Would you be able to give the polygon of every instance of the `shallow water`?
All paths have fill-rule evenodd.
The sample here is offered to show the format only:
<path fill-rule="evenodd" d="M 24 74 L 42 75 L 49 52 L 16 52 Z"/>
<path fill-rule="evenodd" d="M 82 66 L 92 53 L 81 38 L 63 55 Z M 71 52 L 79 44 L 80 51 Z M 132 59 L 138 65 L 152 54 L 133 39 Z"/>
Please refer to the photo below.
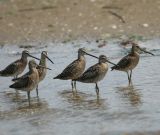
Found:
<path fill-rule="evenodd" d="M 89 84 L 77 83 L 78 94 L 75 98 L 71 92 L 70 81 L 52 80 L 58 74 L 72 61 L 77 58 L 77 50 L 81 47 L 86 47 L 89 52 L 97 56 L 104 54 L 108 56 L 111 61 L 116 62 L 127 53 L 130 47 L 124 48 L 120 46 L 116 40 L 109 41 L 107 45 L 101 48 L 98 48 L 97 43 L 80 41 L 65 43 L 46 43 L 42 46 L 33 47 L 29 46 L 29 51 L 35 56 L 40 57 L 40 52 L 43 50 L 47 50 L 50 58 L 56 63 L 53 65 L 48 61 L 48 66 L 54 70 L 49 71 L 44 81 L 39 84 L 39 100 L 37 100 L 35 90 L 31 92 L 31 102 L 32 106 L 28 107 L 27 97 L 25 92 L 20 92 L 16 94 L 15 90 L 7 88 L 11 83 L 12 85 L 11 78 L 5 78 L 1 77 L 0 94 L 0 129 L 1 135 L 6 135 L 10 134 L 15 135 L 32 135 L 51 134 L 62 135 L 67 134 L 72 135 L 104 135 L 109 134 L 113 135 L 136 134 L 142 133 L 143 134 L 159 134 L 160 132 L 160 87 L 160 43 L 160 39 L 155 39 L 146 41 L 140 42 L 141 46 L 155 54 L 155 56 L 151 56 L 148 54 L 141 54 L 140 62 L 133 72 L 133 86 L 128 87 L 127 77 L 126 73 L 122 72 L 114 71 L 109 70 L 104 80 L 99 83 L 100 91 L 100 98 L 98 101 L 96 98 L 95 88 L 94 84 Z M 1 47 L 0 52 L 0 59 L 1 63 L 0 68 L 1 70 L 11 62 L 19 58 L 21 51 L 25 48 L 14 45 L 10 46 L 6 45 Z M 98 61 L 96 59 L 86 56 L 87 64 L 86 68 L 92 65 Z"/>

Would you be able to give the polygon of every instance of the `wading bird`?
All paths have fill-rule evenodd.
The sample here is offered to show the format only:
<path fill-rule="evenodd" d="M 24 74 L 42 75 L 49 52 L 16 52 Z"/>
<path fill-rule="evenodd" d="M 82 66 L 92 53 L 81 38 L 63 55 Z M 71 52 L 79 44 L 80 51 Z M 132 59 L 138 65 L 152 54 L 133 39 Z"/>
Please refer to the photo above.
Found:
<path fill-rule="evenodd" d="M 39 82 L 43 80 L 45 78 L 47 71 L 47 69 L 46 68 L 42 68 L 47 66 L 46 62 L 46 58 L 53 64 L 55 63 L 47 56 L 47 52 L 46 51 L 42 51 L 41 56 L 41 58 L 39 64 L 40 66 L 37 67 L 37 68 L 39 75 Z M 37 91 L 37 97 L 38 95 L 38 86 L 37 84 L 36 93 Z M 43 66 L 43 67 L 39 67 L 41 66 Z"/>
<path fill-rule="evenodd" d="M 15 83 L 9 86 L 11 88 L 15 88 L 13 89 L 25 91 L 27 92 L 29 105 L 30 107 L 30 91 L 31 91 L 36 88 L 39 82 L 39 76 L 37 68 L 37 66 L 45 68 L 47 68 L 36 64 L 37 63 L 33 60 L 30 60 L 29 63 L 29 72 L 22 76 L 23 77 L 17 78 L 17 79 Z"/>
<path fill-rule="evenodd" d="M 96 58 L 99 59 L 99 62 L 96 64 L 87 69 L 80 77 L 75 80 L 80 82 L 87 83 L 95 83 L 96 85 L 95 90 L 96 88 L 97 99 L 99 96 L 99 91 L 98 82 L 102 80 L 105 76 L 108 70 L 108 66 L 107 62 L 112 64 L 115 65 L 115 64 L 109 61 L 105 55 L 100 55 L 99 58 L 98 57 Z"/>
<path fill-rule="evenodd" d="M 87 53 L 85 49 L 84 48 L 80 48 L 78 51 L 78 59 L 77 59 L 67 66 L 62 72 L 62 73 L 52 79 L 70 80 L 71 80 L 72 90 L 72 92 L 74 92 L 74 88 L 77 93 L 76 88 L 76 79 L 81 76 L 84 71 L 86 63 L 86 61 L 84 55 L 88 55 L 94 57 L 96 57 L 92 55 Z"/>
<path fill-rule="evenodd" d="M 22 54 L 21 58 L 17 60 L 9 65 L 4 69 L 0 71 L 0 76 L 6 77 L 13 76 L 15 78 L 17 78 L 19 74 L 21 74 L 24 70 L 26 66 L 28 61 L 27 58 L 28 56 L 34 58 L 38 60 L 41 60 L 29 54 L 30 53 L 26 50 L 25 49 L 22 53 Z"/>
<path fill-rule="evenodd" d="M 131 52 L 126 56 L 121 59 L 117 64 L 118 65 L 116 65 L 111 68 L 113 70 L 117 70 L 126 72 L 128 76 L 129 85 L 130 85 L 132 81 L 131 82 L 132 75 L 132 71 L 137 65 L 139 61 L 139 52 L 142 51 L 149 54 L 153 55 L 152 53 L 145 50 L 139 47 L 138 44 L 137 44 L 133 42 L 131 42 L 132 46 Z M 130 74 L 129 72 L 130 70 Z"/>

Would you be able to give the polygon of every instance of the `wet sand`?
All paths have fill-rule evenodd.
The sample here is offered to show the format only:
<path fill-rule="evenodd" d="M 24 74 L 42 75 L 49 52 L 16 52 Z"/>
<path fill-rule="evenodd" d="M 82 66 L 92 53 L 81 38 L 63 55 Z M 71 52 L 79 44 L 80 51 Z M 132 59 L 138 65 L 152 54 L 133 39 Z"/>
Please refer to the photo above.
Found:
<path fill-rule="evenodd" d="M 160 36 L 160 19 L 159 15 L 160 9 L 160 1 L 158 0 L 118 0 L 58 0 L 40 0 L 36 1 L 32 0 L 0 0 L 0 43 L 1 45 L 6 44 L 33 42 L 54 41 L 60 40 L 61 41 L 66 41 L 80 38 L 85 40 L 89 38 L 99 39 L 100 38 L 106 39 L 111 37 L 130 36 L 134 36 L 155 37 Z"/>

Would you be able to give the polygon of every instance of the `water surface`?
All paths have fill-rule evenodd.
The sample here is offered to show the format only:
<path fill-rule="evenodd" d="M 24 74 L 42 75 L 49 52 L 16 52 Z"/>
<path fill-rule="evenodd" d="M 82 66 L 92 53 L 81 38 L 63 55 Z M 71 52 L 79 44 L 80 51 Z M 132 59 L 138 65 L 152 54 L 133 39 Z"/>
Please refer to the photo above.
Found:
<path fill-rule="evenodd" d="M 125 55 L 126 55 L 130 47 L 121 47 L 116 40 L 109 41 L 106 46 L 99 48 L 96 42 L 92 42 L 78 41 L 66 43 L 45 43 L 44 45 L 36 46 L 32 45 L 28 47 L 29 51 L 35 56 L 40 57 L 40 52 L 43 50 L 47 50 L 50 57 L 55 63 L 53 66 L 48 60 L 47 65 L 54 70 L 49 71 L 44 81 L 39 84 L 39 100 L 37 100 L 35 90 L 31 92 L 31 101 L 32 107 L 28 107 L 27 97 L 25 92 L 20 92 L 16 94 L 15 90 L 9 88 L 8 86 L 12 83 L 10 78 L 1 77 L 0 94 L 0 127 L 1 135 L 6 135 L 10 134 L 15 135 L 37 135 L 46 134 L 67 135 L 65 134 L 74 135 L 104 135 L 109 134 L 113 135 L 134 134 L 142 133 L 143 134 L 160 134 L 160 99 L 160 53 L 160 39 L 155 39 L 141 42 L 140 45 L 155 54 L 155 56 L 151 56 L 148 54 L 141 54 L 140 62 L 133 72 L 133 86 L 128 86 L 127 75 L 123 72 L 109 70 L 105 78 L 99 83 L 100 91 L 100 99 L 96 100 L 95 85 L 93 84 L 89 84 L 77 83 L 78 93 L 78 97 L 72 97 L 70 81 L 54 80 L 52 78 L 59 74 L 70 62 L 77 58 L 77 50 L 81 47 L 86 47 L 89 52 L 97 56 L 101 54 L 107 55 L 110 60 L 116 63 Z M 7 45 L 0 48 L 0 59 L 1 63 L 0 68 L 1 70 L 11 62 L 19 58 L 21 51 L 25 48 L 14 45 L 11 46 Z M 87 64 L 86 68 L 96 63 L 96 59 L 86 56 Z M 27 72 L 28 68 L 24 71 Z"/>

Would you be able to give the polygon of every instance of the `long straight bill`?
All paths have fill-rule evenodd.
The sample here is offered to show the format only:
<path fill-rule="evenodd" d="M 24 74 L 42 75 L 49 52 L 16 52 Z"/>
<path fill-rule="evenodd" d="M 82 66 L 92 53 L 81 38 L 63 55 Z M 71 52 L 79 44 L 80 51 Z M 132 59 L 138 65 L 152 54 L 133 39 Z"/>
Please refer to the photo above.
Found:
<path fill-rule="evenodd" d="M 144 52 L 149 54 L 154 55 L 154 54 L 141 48 L 139 49 Z"/>
<path fill-rule="evenodd" d="M 53 65 L 54 63 L 49 57 L 45 55 L 46 59 L 47 58 Z"/>
<path fill-rule="evenodd" d="M 88 55 L 95 58 L 99 59 L 99 57 L 95 56 L 85 52 L 86 54 L 87 55 Z"/>
<path fill-rule="evenodd" d="M 117 64 L 113 63 L 108 60 L 107 61 L 107 62 L 113 65 L 118 66 Z"/>
<path fill-rule="evenodd" d="M 40 60 L 40 59 L 33 56 L 29 54 L 27 55 L 38 60 Z"/>

